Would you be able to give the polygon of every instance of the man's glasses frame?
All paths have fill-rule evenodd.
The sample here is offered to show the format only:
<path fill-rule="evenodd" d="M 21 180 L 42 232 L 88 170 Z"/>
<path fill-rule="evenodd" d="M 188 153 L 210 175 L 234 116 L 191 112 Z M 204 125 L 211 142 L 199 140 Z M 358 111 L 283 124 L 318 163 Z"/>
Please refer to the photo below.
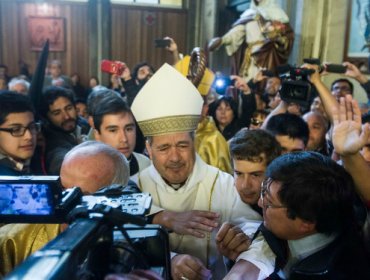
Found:
<path fill-rule="evenodd" d="M 269 178 L 265 178 L 261 184 L 261 193 L 260 198 L 262 202 L 262 204 L 265 209 L 269 208 L 276 209 L 283 208 L 287 208 L 286 206 L 282 205 L 275 205 L 271 203 L 264 199 L 266 195 L 266 193 L 270 193 L 269 189 L 273 181 L 273 179 Z"/>
<path fill-rule="evenodd" d="M 27 126 L 17 126 L 10 128 L 0 128 L 0 131 L 8 132 L 9 133 L 13 136 L 16 137 L 23 137 L 26 132 L 26 130 L 28 130 L 32 133 L 30 134 L 36 134 L 41 131 L 41 124 L 39 123 L 31 123 Z"/>

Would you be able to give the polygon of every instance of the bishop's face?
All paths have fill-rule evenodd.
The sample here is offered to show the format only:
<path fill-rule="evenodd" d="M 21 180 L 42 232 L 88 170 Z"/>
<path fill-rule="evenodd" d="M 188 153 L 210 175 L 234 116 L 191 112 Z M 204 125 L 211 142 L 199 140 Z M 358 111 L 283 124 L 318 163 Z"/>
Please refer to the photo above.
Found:
<path fill-rule="evenodd" d="M 195 155 L 194 140 L 190 133 L 186 132 L 182 133 L 176 133 L 167 135 L 153 136 L 151 143 L 147 143 L 147 149 L 150 156 L 156 169 L 165 181 L 170 184 L 181 184 L 185 182 L 193 170 L 195 159 Z"/>

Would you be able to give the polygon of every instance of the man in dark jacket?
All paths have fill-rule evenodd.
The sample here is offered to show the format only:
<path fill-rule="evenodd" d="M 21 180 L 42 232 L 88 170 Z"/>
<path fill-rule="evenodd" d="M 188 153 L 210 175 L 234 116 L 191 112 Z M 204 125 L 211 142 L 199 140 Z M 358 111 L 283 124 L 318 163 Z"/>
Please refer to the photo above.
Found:
<path fill-rule="evenodd" d="M 42 100 L 41 113 L 47 122 L 44 128 L 44 132 L 46 143 L 46 168 L 49 174 L 59 174 L 61 164 L 66 153 L 75 146 L 82 142 L 89 129 L 87 122 L 80 117 L 78 117 L 72 92 L 64 88 L 52 86 L 45 89 Z"/>

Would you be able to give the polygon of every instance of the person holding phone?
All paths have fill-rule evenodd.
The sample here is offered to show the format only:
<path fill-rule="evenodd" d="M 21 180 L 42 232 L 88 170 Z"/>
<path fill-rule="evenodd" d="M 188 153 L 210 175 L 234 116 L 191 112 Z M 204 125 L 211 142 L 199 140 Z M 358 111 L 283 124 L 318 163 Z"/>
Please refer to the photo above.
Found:
<path fill-rule="evenodd" d="M 123 86 L 125 90 L 125 94 L 129 107 L 132 104 L 134 99 L 140 90 L 145 84 L 153 75 L 155 71 L 153 67 L 149 63 L 145 62 L 141 62 L 134 67 L 131 76 L 131 72 L 128 66 L 125 68 L 121 76 L 120 76 L 123 82 Z"/>

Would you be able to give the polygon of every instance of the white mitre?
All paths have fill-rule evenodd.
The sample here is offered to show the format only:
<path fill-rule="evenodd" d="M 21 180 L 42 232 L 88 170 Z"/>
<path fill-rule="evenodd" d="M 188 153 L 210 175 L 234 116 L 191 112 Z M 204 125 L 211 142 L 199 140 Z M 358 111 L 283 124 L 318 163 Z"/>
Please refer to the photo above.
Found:
<path fill-rule="evenodd" d="M 135 98 L 133 103 L 131 109 L 141 130 L 145 136 L 152 136 L 170 134 L 174 133 L 195 131 L 197 127 L 201 114 L 203 99 L 198 91 L 192 83 L 178 71 L 173 67 L 166 63 L 155 73 L 143 87 Z"/>

